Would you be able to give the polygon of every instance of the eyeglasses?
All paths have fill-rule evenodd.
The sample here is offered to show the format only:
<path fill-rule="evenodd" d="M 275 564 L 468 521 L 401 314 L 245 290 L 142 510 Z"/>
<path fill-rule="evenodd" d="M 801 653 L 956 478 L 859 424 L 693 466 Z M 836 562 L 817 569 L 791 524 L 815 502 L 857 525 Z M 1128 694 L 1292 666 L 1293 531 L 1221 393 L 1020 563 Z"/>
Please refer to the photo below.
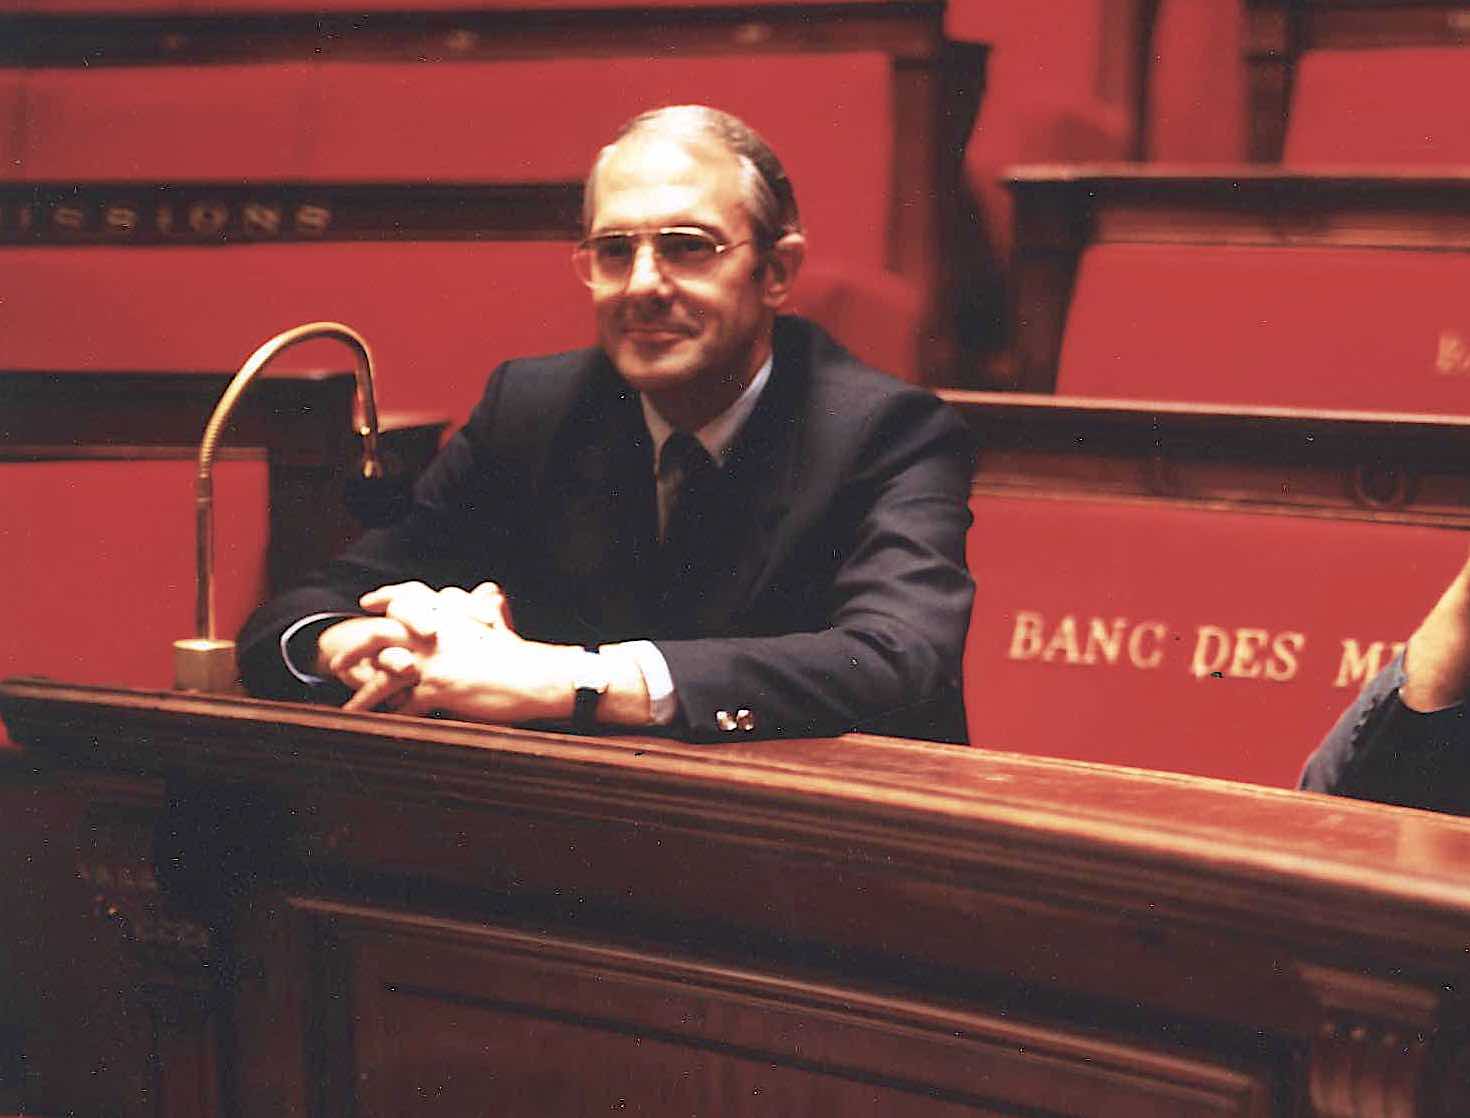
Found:
<path fill-rule="evenodd" d="M 624 285 L 630 277 L 640 247 L 645 241 L 651 244 L 657 266 L 666 277 L 676 280 L 694 279 L 707 274 L 723 254 L 730 250 L 753 242 L 749 239 L 733 242 L 724 242 L 705 230 L 691 227 L 674 227 L 648 231 L 606 233 L 587 238 L 573 252 L 573 263 L 579 277 L 589 287 L 611 287 Z"/>

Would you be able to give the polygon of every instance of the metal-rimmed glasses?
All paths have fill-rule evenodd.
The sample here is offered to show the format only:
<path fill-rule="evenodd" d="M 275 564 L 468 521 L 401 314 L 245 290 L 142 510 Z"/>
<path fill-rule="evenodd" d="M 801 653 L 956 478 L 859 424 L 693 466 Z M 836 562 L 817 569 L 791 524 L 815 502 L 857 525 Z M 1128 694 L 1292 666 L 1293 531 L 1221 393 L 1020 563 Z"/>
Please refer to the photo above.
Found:
<path fill-rule="evenodd" d="M 627 284 L 640 248 L 645 242 L 651 245 L 656 265 L 665 277 L 675 280 L 697 279 L 708 273 L 723 254 L 730 250 L 753 242 L 749 239 L 726 243 L 706 230 L 695 227 L 667 227 L 654 230 L 603 233 L 585 239 L 574 249 L 573 262 L 577 274 L 584 284 L 592 288 L 617 287 Z"/>

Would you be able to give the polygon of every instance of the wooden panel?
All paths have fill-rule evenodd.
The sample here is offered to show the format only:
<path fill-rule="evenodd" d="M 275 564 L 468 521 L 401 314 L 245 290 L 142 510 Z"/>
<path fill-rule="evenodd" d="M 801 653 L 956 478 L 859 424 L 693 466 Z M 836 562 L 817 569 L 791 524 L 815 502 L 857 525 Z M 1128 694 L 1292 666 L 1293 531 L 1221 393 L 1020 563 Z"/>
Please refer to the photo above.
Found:
<path fill-rule="evenodd" d="M 1462 449 L 1470 419 L 1458 416 L 1247 407 L 948 390 L 942 396 L 963 413 L 978 435 L 982 449 L 975 480 L 975 491 L 1013 496 L 1108 497 L 1212 508 L 1470 528 L 1470 511 L 1465 500 L 1470 474 Z"/>
<path fill-rule="evenodd" d="M 354 1008 L 353 1054 L 357 1114 L 404 1114 L 426 1096 L 450 1113 L 467 1113 L 492 1094 L 503 1114 L 682 1113 L 731 1115 L 811 1114 L 939 1116 L 1068 1113 L 1083 1098 L 1090 1114 L 1137 1118 L 1265 1114 L 1270 1089 L 1262 1077 L 1172 1051 L 1122 1043 L 1076 1031 L 853 987 L 777 975 L 750 966 L 724 966 L 548 935 L 294 899 L 287 904 L 325 926 L 331 948 L 347 955 L 347 996 Z M 573 1052 L 582 1072 L 568 1076 L 566 1062 Z"/>
<path fill-rule="evenodd" d="M 1456 1114 L 1434 1101 L 1438 1078 L 1464 1054 L 1463 1006 L 1448 993 L 1470 978 L 1464 955 L 1470 824 L 1425 813 L 1163 774 L 858 736 L 703 748 L 637 737 L 583 738 L 268 703 L 10 681 L 0 687 L 0 710 L 34 756 L 62 769 L 92 805 L 91 874 L 128 926 L 144 930 L 168 1044 L 224 1053 L 219 1081 L 202 1064 L 164 1065 L 166 1084 L 211 1082 L 240 1113 L 382 1113 L 416 1086 L 521 1091 L 529 1098 L 650 1099 L 648 1113 L 688 1113 L 688 1104 L 769 1090 L 774 1098 L 907 1113 L 1298 1115 L 1309 1087 L 1321 1116 L 1368 1114 L 1379 1099 L 1404 1116 Z M 166 810 L 156 857 L 134 841 L 154 810 Z M 556 1065 L 567 1084 L 547 1085 L 539 1073 Z M 119 1113 L 143 1113 L 133 1099 L 118 1096 Z"/>

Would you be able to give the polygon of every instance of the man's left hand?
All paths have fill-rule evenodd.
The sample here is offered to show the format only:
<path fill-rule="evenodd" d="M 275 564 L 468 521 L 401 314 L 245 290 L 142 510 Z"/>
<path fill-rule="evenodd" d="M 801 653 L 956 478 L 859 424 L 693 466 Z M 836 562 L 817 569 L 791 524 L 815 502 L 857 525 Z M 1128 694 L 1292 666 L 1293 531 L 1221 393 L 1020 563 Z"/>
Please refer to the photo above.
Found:
<path fill-rule="evenodd" d="M 501 723 L 570 717 L 573 698 L 571 655 L 579 654 L 575 648 L 526 641 L 513 629 L 503 594 L 494 583 L 484 583 L 469 592 L 455 586 L 436 591 L 421 583 L 413 582 L 380 587 L 359 600 L 363 608 L 401 623 L 412 639 L 407 646 L 384 649 L 377 657 L 379 671 L 345 703 L 345 710 L 391 709 L 410 714 L 442 713 L 474 720 Z"/>

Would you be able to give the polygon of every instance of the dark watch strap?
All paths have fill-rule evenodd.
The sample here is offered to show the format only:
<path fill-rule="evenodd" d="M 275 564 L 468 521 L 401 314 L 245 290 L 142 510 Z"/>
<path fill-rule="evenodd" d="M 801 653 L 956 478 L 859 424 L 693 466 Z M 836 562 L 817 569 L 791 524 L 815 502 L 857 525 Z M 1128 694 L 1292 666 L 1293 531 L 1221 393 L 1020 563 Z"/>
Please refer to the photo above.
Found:
<path fill-rule="evenodd" d="M 590 686 L 580 686 L 576 688 L 572 718 L 572 727 L 579 731 L 591 731 L 597 726 L 596 711 L 599 700 L 604 692 Z M 592 654 L 598 654 L 598 646 L 589 645 L 584 647 L 585 651 Z"/>

